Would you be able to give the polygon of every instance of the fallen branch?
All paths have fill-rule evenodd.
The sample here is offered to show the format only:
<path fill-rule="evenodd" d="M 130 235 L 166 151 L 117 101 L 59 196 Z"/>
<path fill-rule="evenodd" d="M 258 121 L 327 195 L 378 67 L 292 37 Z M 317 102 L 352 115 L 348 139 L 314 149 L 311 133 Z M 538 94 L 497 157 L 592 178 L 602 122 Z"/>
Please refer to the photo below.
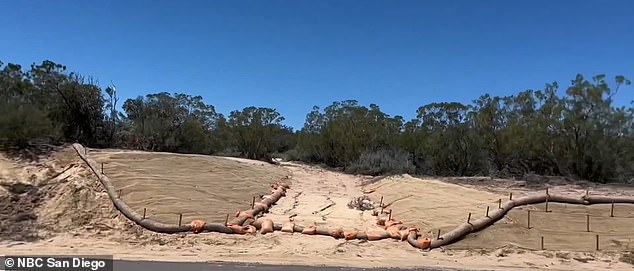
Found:
<path fill-rule="evenodd" d="M 321 212 L 337 204 L 334 202 L 331 203 L 324 207 L 316 211 L 312 212 L 312 214 L 316 214 Z"/>
<path fill-rule="evenodd" d="M 407 195 L 409 196 L 405 196 L 397 199 L 389 203 L 385 204 L 382 206 L 380 207 L 386 208 L 397 202 L 408 198 L 414 196 L 412 195 Z"/>

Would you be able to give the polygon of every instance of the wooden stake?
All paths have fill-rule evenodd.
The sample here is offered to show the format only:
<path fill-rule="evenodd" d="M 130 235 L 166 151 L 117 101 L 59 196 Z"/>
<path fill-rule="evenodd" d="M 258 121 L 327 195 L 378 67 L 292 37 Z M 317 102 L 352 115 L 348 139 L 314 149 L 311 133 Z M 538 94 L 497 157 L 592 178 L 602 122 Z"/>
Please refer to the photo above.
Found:
<path fill-rule="evenodd" d="M 143 219 L 147 218 L 146 217 L 146 208 L 144 208 L 143 211 Z"/>
<path fill-rule="evenodd" d="M 179 228 L 181 226 L 182 222 L 182 214 L 183 213 L 179 214 L 179 223 L 178 221 Z"/>
<path fill-rule="evenodd" d="M 509 200 L 512 200 L 512 195 L 514 194 L 510 193 Z"/>
<path fill-rule="evenodd" d="M 229 214 L 227 214 L 226 217 L 224 225 L 227 226 L 228 222 Z"/>
<path fill-rule="evenodd" d="M 596 250 L 598 251 L 600 249 L 599 244 L 599 236 L 597 233 L 596 238 Z"/>
<path fill-rule="evenodd" d="M 388 221 L 391 220 L 392 214 L 392 208 L 391 210 L 390 208 L 389 213 Z"/>
<path fill-rule="evenodd" d="M 614 217 L 614 201 L 612 201 L 611 204 L 611 208 L 610 217 Z"/>
<path fill-rule="evenodd" d="M 469 213 L 468 216 L 467 223 L 470 224 L 472 223 L 470 223 L 471 215 L 473 214 Z"/>
<path fill-rule="evenodd" d="M 548 209 L 549 200 L 547 199 L 546 198 L 545 205 L 545 212 L 550 212 Z"/>
<path fill-rule="evenodd" d="M 545 237 L 541 236 L 541 250 L 544 250 L 544 238 Z"/>
<path fill-rule="evenodd" d="M 546 187 L 546 195 L 549 195 L 549 189 L 550 188 Z"/>
<path fill-rule="evenodd" d="M 527 210 L 527 228 L 530 229 L 531 229 L 531 224 L 530 226 L 531 222 L 530 224 L 531 220 L 530 221 L 531 217 L 531 210 Z"/>
<path fill-rule="evenodd" d="M 101 163 L 101 173 L 104 174 L 104 163 Z"/>
<path fill-rule="evenodd" d="M 488 206 L 487 205 L 486 216 L 487 217 L 489 217 L 489 211 L 490 207 Z"/>
<path fill-rule="evenodd" d="M 501 197 L 498 201 L 498 208 L 501 209 L 502 209 L 501 206 Z"/>
<path fill-rule="evenodd" d="M 254 195 L 252 201 L 251 209 L 254 209 L 254 206 L 256 197 Z"/>
<path fill-rule="evenodd" d="M 440 236 L 441 231 L 439 228 L 437 234 L 437 239 L 440 240 L 441 240 L 441 236 L 440 238 L 441 234 Z"/>
<path fill-rule="evenodd" d="M 383 207 L 383 198 L 385 197 L 381 196 L 380 202 L 379 206 Z"/>
<path fill-rule="evenodd" d="M 587 232 L 590 232 L 590 215 L 588 214 L 586 215 L 587 219 Z"/>

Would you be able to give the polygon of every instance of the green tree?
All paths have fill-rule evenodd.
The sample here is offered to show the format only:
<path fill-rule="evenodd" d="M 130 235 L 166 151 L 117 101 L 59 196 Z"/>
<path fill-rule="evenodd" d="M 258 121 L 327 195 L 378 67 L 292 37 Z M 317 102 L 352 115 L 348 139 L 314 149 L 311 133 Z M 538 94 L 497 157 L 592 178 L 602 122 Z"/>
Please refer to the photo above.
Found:
<path fill-rule="evenodd" d="M 262 159 L 270 161 L 272 153 L 287 150 L 289 147 L 285 140 L 292 133 L 292 129 L 283 125 L 284 117 L 274 109 L 270 108 L 256 107 L 247 107 L 241 110 L 236 110 L 231 112 L 227 121 L 227 125 L 234 139 L 233 144 L 240 153 L 245 157 L 253 159 Z"/>

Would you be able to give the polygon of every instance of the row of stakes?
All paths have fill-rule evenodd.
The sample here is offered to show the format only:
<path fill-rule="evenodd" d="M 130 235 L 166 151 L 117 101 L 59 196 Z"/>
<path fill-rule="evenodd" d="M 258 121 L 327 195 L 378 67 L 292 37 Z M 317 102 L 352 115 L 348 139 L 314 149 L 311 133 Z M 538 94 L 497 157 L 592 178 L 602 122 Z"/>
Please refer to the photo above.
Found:
<path fill-rule="evenodd" d="M 182 217 L 183 217 L 182 213 L 179 214 L 178 225 L 179 227 L 182 226 Z M 143 208 L 143 219 L 146 219 L 147 209 L 148 208 Z M 226 215 L 224 225 L 227 226 L 229 217 L 231 215 L 227 214 Z M 254 195 L 253 200 L 251 206 L 252 210 L 254 207 L 256 197 Z M 120 188 L 119 190 L 119 194 L 121 197 L 122 193 L 121 195 L 122 190 Z"/>
<path fill-rule="evenodd" d="M 531 210 L 527 210 L 527 228 L 531 230 Z M 586 231 L 590 233 L 590 215 L 586 213 Z M 381 196 L 379 206 L 381 206 L 381 214 L 385 213 L 383 203 L 384 196 Z M 611 203 L 610 217 L 614 217 L 614 202 Z M 599 250 L 599 237 L 598 233 L 595 237 L 596 241 L 596 250 Z M 541 236 L 541 240 L 540 244 L 541 250 L 544 250 L 544 236 Z M 549 203 L 547 199 L 545 202 L 545 212 L 553 212 L 547 208 Z M 179 228 L 182 224 L 182 212 L 179 216 L 178 222 Z M 253 210 L 256 198 L 255 195 L 252 199 L 251 209 Z M 442 230 L 438 229 L 437 234 L 437 239 L 441 240 L 441 231 Z M 145 207 L 143 210 L 143 219 L 146 219 L 147 210 Z M 225 222 L 224 224 L 226 227 L 230 215 L 226 214 Z M 486 213 L 486 217 L 489 217 L 490 206 L 487 206 Z M 467 223 L 470 223 L 472 213 L 468 213 Z M 502 199 L 498 199 L 498 208 L 501 209 Z M 388 213 L 388 220 L 390 220 L 392 213 L 391 208 Z M 101 163 L 101 169 L 103 175 L 104 173 L 104 163 Z M 508 200 L 512 200 L 513 195 L 511 192 Z M 120 188 L 118 191 L 120 196 L 122 196 L 122 191 Z M 548 188 L 546 188 L 546 192 L 548 195 Z M 588 195 L 588 191 L 586 189 L 586 195 Z"/>
<path fill-rule="evenodd" d="M 532 229 L 531 224 L 531 210 L 527 210 L 527 229 Z M 586 213 L 586 231 L 590 233 L 590 215 Z M 600 251 L 600 244 L 599 246 L 600 240 L 598 233 L 595 237 L 595 249 Z M 544 243 L 544 236 L 541 236 L 540 245 L 541 250 L 545 250 Z M 611 203 L 610 217 L 614 217 L 614 202 Z M 547 198 L 545 204 L 545 213 L 553 212 L 547 208 L 549 203 Z M 472 213 L 468 213 L 467 223 L 471 224 L 470 223 Z M 501 199 L 498 199 L 498 209 L 502 209 L 501 205 L 502 201 Z M 486 217 L 489 217 L 490 206 L 487 206 L 486 213 Z M 511 192 L 508 200 L 512 200 L 513 195 Z M 440 239 L 440 228 L 437 234 L 437 238 Z M 588 195 L 589 191 L 586 189 L 586 196 Z M 546 188 L 546 192 L 548 195 L 548 188 Z"/>
<path fill-rule="evenodd" d="M 179 228 L 182 224 L 182 212 L 179 216 L 178 222 Z M 253 196 L 251 205 L 251 209 L 253 209 L 255 204 L 256 197 L 254 196 Z M 147 209 L 148 208 L 143 208 L 143 219 L 146 219 Z M 229 216 L 229 214 L 226 215 L 226 216 L 224 225 L 226 226 L 228 222 Z M 101 173 L 104 174 L 104 164 L 102 161 L 101 166 Z M 123 196 L 122 189 L 118 189 L 118 193 L 120 197 Z"/>

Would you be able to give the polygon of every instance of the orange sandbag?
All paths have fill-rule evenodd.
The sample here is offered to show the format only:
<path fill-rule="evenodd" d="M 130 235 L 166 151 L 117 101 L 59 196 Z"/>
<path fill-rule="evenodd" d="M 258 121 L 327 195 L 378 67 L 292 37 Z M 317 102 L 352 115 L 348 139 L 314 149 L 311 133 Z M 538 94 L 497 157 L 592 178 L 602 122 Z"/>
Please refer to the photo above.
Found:
<path fill-rule="evenodd" d="M 381 240 L 383 237 L 382 238 L 383 233 L 378 231 L 369 231 L 367 232 L 366 232 L 368 240 L 371 241 Z"/>
<path fill-rule="evenodd" d="M 389 234 L 391 238 L 396 239 L 401 239 L 401 235 L 399 230 L 399 226 L 397 225 L 392 225 L 394 226 L 387 227 L 386 230 Z"/>
<path fill-rule="evenodd" d="M 206 224 L 206 222 L 201 220 L 193 220 L 190 224 L 190 226 L 192 230 L 194 233 L 198 233 L 202 232 L 203 229 Z"/>
<path fill-rule="evenodd" d="M 431 240 L 429 238 L 425 237 L 421 237 L 418 241 L 418 248 L 422 249 L 426 249 L 430 247 L 431 243 Z"/>
<path fill-rule="evenodd" d="M 315 225 L 310 225 L 306 227 L 305 227 L 302 232 L 302 234 L 313 235 L 315 234 L 317 229 Z"/>
<path fill-rule="evenodd" d="M 343 233 L 345 240 L 350 240 L 357 239 L 358 231 L 354 230 L 350 230 L 352 231 L 344 231 Z"/>
<path fill-rule="evenodd" d="M 276 189 L 280 188 L 284 190 L 289 189 L 290 187 L 289 185 L 284 183 L 279 182 L 274 184 L 271 187 L 271 188 Z"/>
<path fill-rule="evenodd" d="M 257 228 L 255 226 L 251 225 L 248 225 L 244 227 L 245 231 L 246 234 L 255 235 L 257 231 Z"/>
<path fill-rule="evenodd" d="M 294 228 L 295 224 L 291 222 L 287 222 L 283 224 L 281 230 L 283 232 L 289 233 L 293 233 L 294 232 Z"/>
<path fill-rule="evenodd" d="M 258 207 L 258 206 L 262 207 L 263 210 L 266 211 L 268 210 L 269 206 L 261 202 L 257 202 L 254 204 L 254 208 Z"/>
<path fill-rule="evenodd" d="M 233 233 L 238 234 L 245 234 L 246 232 L 246 230 L 244 226 L 233 224 L 235 225 L 230 225 L 229 227 L 232 231 Z"/>
<path fill-rule="evenodd" d="M 274 230 L 274 224 L 272 220 L 270 219 L 265 219 L 262 221 L 261 228 L 261 234 L 263 234 L 272 233 Z"/>
<path fill-rule="evenodd" d="M 409 228 L 402 230 L 399 231 L 400 235 L 400 240 L 402 241 L 406 240 L 411 232 L 418 232 L 418 229 L 413 227 Z"/>
<path fill-rule="evenodd" d="M 248 219 L 254 219 L 254 216 L 251 214 L 247 212 L 243 211 L 237 211 L 236 213 L 236 217 L 246 217 Z"/>
<path fill-rule="evenodd" d="M 333 228 L 335 229 L 331 229 L 330 233 L 333 238 L 338 239 L 342 237 L 343 235 L 343 230 L 339 228 Z"/>
<path fill-rule="evenodd" d="M 400 241 L 402 241 L 406 240 L 409 235 L 410 232 L 409 229 L 404 229 L 406 230 L 400 230 L 399 233 L 400 237 Z"/>
<path fill-rule="evenodd" d="M 393 219 L 386 221 L 385 224 L 386 229 L 392 226 L 397 225 L 403 224 L 402 221 L 397 221 Z"/>

